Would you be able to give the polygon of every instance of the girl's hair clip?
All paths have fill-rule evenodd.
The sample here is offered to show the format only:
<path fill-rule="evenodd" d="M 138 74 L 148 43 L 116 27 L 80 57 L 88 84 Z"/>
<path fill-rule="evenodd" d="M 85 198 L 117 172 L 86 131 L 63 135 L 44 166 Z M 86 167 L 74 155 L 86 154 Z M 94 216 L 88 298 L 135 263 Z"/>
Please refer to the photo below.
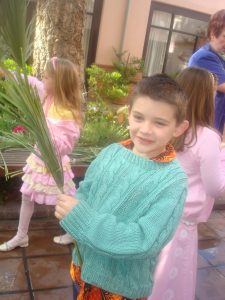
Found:
<path fill-rule="evenodd" d="M 52 66 L 53 64 L 53 69 L 56 70 L 56 61 L 59 59 L 55 56 L 51 58 Z"/>

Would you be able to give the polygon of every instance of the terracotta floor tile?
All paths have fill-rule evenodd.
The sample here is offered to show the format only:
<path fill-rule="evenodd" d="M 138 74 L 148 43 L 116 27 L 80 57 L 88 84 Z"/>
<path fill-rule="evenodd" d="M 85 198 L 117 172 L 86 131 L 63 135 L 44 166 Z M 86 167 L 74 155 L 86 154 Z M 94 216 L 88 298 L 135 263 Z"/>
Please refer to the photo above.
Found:
<path fill-rule="evenodd" d="M 4 295 L 0 295 L 0 299 L 3 300 L 30 300 L 31 298 L 29 293 L 28 292 L 26 293 L 19 293 Z"/>
<path fill-rule="evenodd" d="M 220 210 L 220 214 L 224 217 L 225 217 L 225 210 Z"/>
<path fill-rule="evenodd" d="M 69 287 L 67 288 L 55 289 L 47 291 L 38 291 L 34 293 L 35 299 L 36 300 L 47 300 L 51 299 L 58 300 L 72 300 L 73 295 L 72 288 L 73 287 Z"/>
<path fill-rule="evenodd" d="M 199 254 L 198 255 L 198 259 L 197 260 L 198 264 L 198 268 L 202 268 L 210 266 L 209 262 L 202 256 Z"/>
<path fill-rule="evenodd" d="M 53 205 L 42 205 L 35 203 L 34 215 L 32 216 L 37 217 L 52 217 L 54 216 L 54 212 L 55 208 Z"/>
<path fill-rule="evenodd" d="M 197 280 L 196 297 L 200 300 L 224 300 L 225 298 L 225 277 L 214 268 L 204 268 L 206 269 L 202 269 L 198 270 Z"/>
<path fill-rule="evenodd" d="M 26 256 L 30 256 L 56 254 L 69 254 L 70 250 L 68 246 L 66 245 L 59 245 L 54 243 L 53 240 L 53 236 L 61 234 L 61 231 L 53 230 L 38 230 L 36 231 L 30 231 L 29 236 L 29 247 L 26 248 Z"/>
<path fill-rule="evenodd" d="M 201 250 L 205 249 L 214 248 L 218 246 L 220 244 L 221 240 L 222 239 L 206 239 L 204 240 L 199 240 L 198 243 L 198 249 Z"/>
<path fill-rule="evenodd" d="M 60 255 L 58 256 L 51 256 L 36 258 L 28 258 L 28 262 L 31 279 L 33 289 L 55 288 L 69 286 L 71 285 L 71 281 L 69 273 L 69 269 L 71 260 L 71 255 Z"/>
<path fill-rule="evenodd" d="M 222 266 L 215 267 L 217 271 L 218 270 L 225 278 L 225 266 L 224 265 Z"/>
<path fill-rule="evenodd" d="M 35 230 L 39 230 L 43 229 L 46 230 L 46 228 L 51 229 L 53 229 L 62 230 L 57 219 L 55 218 L 34 218 L 32 217 L 29 228 L 29 231 Z M 12 220 L 1 220 L 0 223 L 0 235 L 1 237 L 1 232 L 8 231 L 17 231 L 19 221 L 17 220 L 19 219 L 14 219 Z"/>
<path fill-rule="evenodd" d="M 213 230 L 221 237 L 225 237 L 225 218 L 219 218 L 215 219 L 211 219 L 207 222 L 207 226 Z"/>
<path fill-rule="evenodd" d="M 23 249 L 20 247 L 8 252 L 0 252 L 0 259 L 6 258 L 17 257 L 22 257 L 23 253 Z M 12 238 L 15 234 L 16 232 L 10 231 L 12 232 L 8 231 L 10 232 L 0 232 L 0 244 L 1 244 L 7 241 Z"/>
<path fill-rule="evenodd" d="M 218 235 L 213 228 L 210 228 L 206 223 L 202 223 L 198 225 L 198 238 L 199 240 L 210 239 L 217 239 L 218 237 Z"/>
<path fill-rule="evenodd" d="M 42 229 L 46 230 L 46 228 L 48 229 L 52 229 L 61 230 L 61 228 L 59 224 L 59 222 L 56 218 L 52 218 L 48 217 L 50 218 L 32 218 L 30 225 L 29 230 L 42 230 Z"/>
<path fill-rule="evenodd" d="M 18 226 L 18 220 L 16 219 L 14 220 L 1 220 L 0 223 L 0 238 L 1 236 L 1 232 L 8 231 L 16 231 Z"/>
<path fill-rule="evenodd" d="M 225 263 L 225 241 L 223 240 L 221 240 L 219 244 L 215 247 L 210 248 L 202 250 L 199 250 L 199 254 L 201 255 L 208 261 L 213 265 L 215 266 L 222 265 Z"/>
<path fill-rule="evenodd" d="M 27 284 L 23 262 L 24 261 L 20 258 L 17 258 L 13 259 L 6 259 L 0 260 L 0 292 L 14 291 L 17 290 L 24 290 L 24 291 L 28 289 Z"/>
<path fill-rule="evenodd" d="M 212 211 L 209 218 L 210 219 L 224 218 L 224 215 L 223 215 L 221 210 L 214 210 L 216 211 Z"/>

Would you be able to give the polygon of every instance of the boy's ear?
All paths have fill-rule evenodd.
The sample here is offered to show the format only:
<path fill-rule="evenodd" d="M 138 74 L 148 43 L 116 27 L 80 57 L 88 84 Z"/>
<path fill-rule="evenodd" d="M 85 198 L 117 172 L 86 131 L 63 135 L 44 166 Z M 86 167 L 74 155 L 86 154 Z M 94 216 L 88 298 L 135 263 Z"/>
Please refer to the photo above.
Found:
<path fill-rule="evenodd" d="M 178 125 L 177 126 L 175 131 L 173 135 L 174 137 L 178 137 L 182 135 L 188 128 L 189 126 L 189 121 L 187 120 L 185 120 Z"/>

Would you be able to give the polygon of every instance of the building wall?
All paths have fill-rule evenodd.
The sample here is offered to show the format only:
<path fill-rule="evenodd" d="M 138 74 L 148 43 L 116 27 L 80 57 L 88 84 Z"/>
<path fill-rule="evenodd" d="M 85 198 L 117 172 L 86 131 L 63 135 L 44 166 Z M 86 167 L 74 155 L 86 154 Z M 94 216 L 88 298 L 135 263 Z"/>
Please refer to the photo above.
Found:
<path fill-rule="evenodd" d="M 113 47 L 120 52 L 127 50 L 134 56 L 138 57 L 142 57 L 144 43 L 151 3 L 152 0 L 104 0 L 98 43 L 95 63 L 102 65 L 112 65 L 112 62 L 115 58 Z M 221 9 L 225 9 L 224 0 L 218 0 L 214 1 L 210 0 L 162 0 L 157 2 L 159 2 L 189 9 L 208 14 L 212 14 Z"/>

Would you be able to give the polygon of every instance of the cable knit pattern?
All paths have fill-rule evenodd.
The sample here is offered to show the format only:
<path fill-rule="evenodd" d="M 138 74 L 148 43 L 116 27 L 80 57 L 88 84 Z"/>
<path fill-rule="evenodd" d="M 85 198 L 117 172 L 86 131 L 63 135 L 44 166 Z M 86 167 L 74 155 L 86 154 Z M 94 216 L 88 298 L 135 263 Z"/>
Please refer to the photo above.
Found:
<path fill-rule="evenodd" d="M 166 163 L 160 163 L 136 155 L 131 151 L 118 144 L 112 144 L 103 150 L 88 168 L 85 178 L 77 192 L 76 196 L 80 201 L 78 205 L 72 209 L 60 223 L 63 228 L 72 235 L 78 243 L 83 261 L 81 278 L 86 282 L 108 291 L 132 298 L 146 297 L 151 292 L 153 273 L 155 268 L 156 260 L 161 249 L 170 239 L 180 219 L 186 194 L 186 188 L 187 178 L 176 160 Z M 78 266 L 78 260 L 74 249 L 73 256 L 73 262 Z"/>

